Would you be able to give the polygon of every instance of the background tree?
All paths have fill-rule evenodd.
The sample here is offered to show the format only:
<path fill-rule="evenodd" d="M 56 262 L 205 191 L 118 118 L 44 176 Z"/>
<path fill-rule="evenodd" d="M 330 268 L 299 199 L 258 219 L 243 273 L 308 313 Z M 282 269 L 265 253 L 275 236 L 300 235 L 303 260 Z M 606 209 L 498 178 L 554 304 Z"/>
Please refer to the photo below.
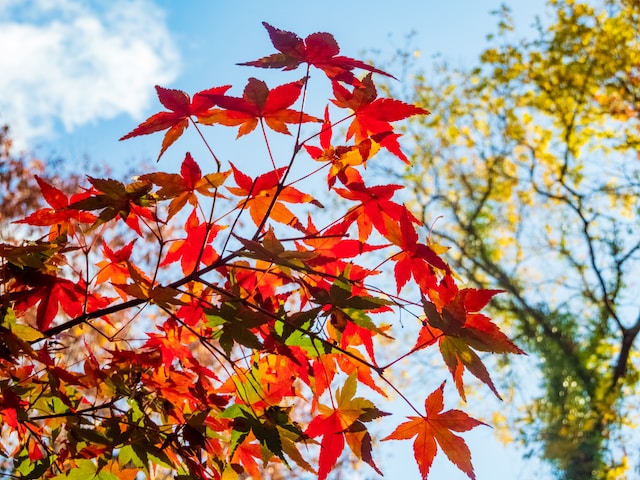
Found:
<path fill-rule="evenodd" d="M 0 202 L 0 240 L 6 241 L 12 236 L 10 230 L 10 221 L 25 216 L 28 212 L 41 206 L 41 197 L 35 188 L 36 183 L 32 175 L 42 175 L 44 171 L 44 163 L 35 158 L 24 155 L 15 155 L 12 149 L 12 143 L 9 131 L 9 126 L 0 126 L 0 186 L 2 194 L 2 202 Z"/>
<path fill-rule="evenodd" d="M 408 129 L 414 136 L 415 150 L 404 178 L 412 185 L 414 211 L 432 228 L 433 241 L 452 248 L 447 256 L 464 278 L 479 287 L 506 290 L 491 302 L 492 313 L 512 325 L 518 339 L 538 358 L 543 384 L 527 386 L 529 375 L 516 377 L 516 387 L 533 397 L 517 420 L 523 440 L 557 468 L 558 477 L 574 480 L 621 478 L 640 448 L 632 428 L 637 418 L 638 353 L 634 346 L 640 327 L 639 281 L 640 261 L 640 166 L 638 151 L 640 136 L 640 46 L 638 2 L 622 0 L 587 2 L 555 0 L 548 2 L 549 18 L 538 24 L 534 39 L 514 40 L 507 8 L 500 12 L 499 34 L 484 52 L 477 67 L 463 70 L 441 65 L 431 72 L 415 76 L 409 100 L 432 110 L 432 116 L 414 119 Z"/>
<path fill-rule="evenodd" d="M 378 473 L 368 423 L 388 415 L 356 389 L 364 384 L 381 401 L 393 390 L 415 414 L 396 422 L 384 440 L 412 440 L 420 476 L 426 478 L 438 449 L 471 479 L 475 478 L 469 449 L 460 434 L 482 424 L 461 410 L 444 408 L 445 383 L 437 379 L 432 393 L 413 401 L 395 386 L 389 373 L 398 362 L 437 344 L 460 396 L 465 397 L 463 374 L 467 370 L 498 394 L 478 352 L 522 353 L 482 311 L 497 291 L 459 287 L 452 271 L 424 237 L 423 224 L 395 197 L 402 185 L 372 185 L 363 168 L 382 150 L 406 161 L 392 123 L 428 111 L 397 99 L 379 97 L 373 77 L 390 74 L 342 54 L 330 33 L 314 33 L 304 39 L 264 23 L 276 52 L 243 65 L 289 71 L 303 66 L 303 76 L 273 88 L 251 76 L 239 97 L 229 94 L 229 84 L 194 93 L 156 86 L 162 108 L 121 139 L 164 132 L 158 160 L 190 128 L 204 144 L 209 159 L 204 164 L 185 151 L 178 172 L 149 171 L 128 182 L 88 175 L 85 184 L 67 193 L 41 176 L 35 177 L 42 200 L 37 209 L 12 224 L 40 229 L 34 236 L 0 241 L 0 437 L 1 473 L 16 478 L 95 479 L 130 479 L 170 474 L 181 480 L 261 478 L 271 465 L 294 465 L 325 480 L 346 447 Z M 392 342 L 393 326 L 386 322 L 401 313 L 415 321 L 416 342 L 392 360 L 377 354 L 380 345 Z M 307 113 L 311 68 L 321 70 L 333 93 L 323 112 Z M 219 143 L 228 141 L 224 127 L 232 127 L 240 150 L 234 162 L 222 162 L 215 152 Z M 342 208 L 327 209 L 306 190 L 318 176 L 326 175 L 324 201 L 343 200 Z M 263 141 L 263 154 L 244 151 L 243 136 L 255 132 Z M 275 132 L 292 138 L 284 158 L 272 138 Z M 205 126 L 214 132 L 210 141 L 204 135 Z M 334 132 L 335 125 L 343 125 L 347 132 Z"/>

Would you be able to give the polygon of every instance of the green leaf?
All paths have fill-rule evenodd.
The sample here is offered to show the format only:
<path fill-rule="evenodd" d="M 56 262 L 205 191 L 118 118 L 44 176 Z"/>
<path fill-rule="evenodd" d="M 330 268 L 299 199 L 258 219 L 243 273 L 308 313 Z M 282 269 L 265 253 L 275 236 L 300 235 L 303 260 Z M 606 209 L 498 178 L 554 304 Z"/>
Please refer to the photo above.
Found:
<path fill-rule="evenodd" d="M 82 428 L 78 426 L 68 427 L 72 431 L 74 436 L 77 440 L 82 440 L 89 444 L 96 445 L 112 445 L 112 440 L 100 433 L 96 430 L 92 428 Z"/>
<path fill-rule="evenodd" d="M 145 416 L 144 412 L 141 410 L 139 402 L 137 400 L 129 398 L 127 402 L 131 408 L 130 413 L 131 411 L 131 417 L 134 422 L 139 423 Z"/>
<path fill-rule="evenodd" d="M 225 409 L 219 416 L 221 418 L 226 418 L 233 419 L 247 416 L 247 415 L 251 416 L 252 414 L 251 410 L 247 407 L 243 405 L 237 404 L 233 404 Z"/>
<path fill-rule="evenodd" d="M 307 330 L 313 327 L 314 322 L 318 315 L 322 311 L 322 307 L 317 307 L 300 312 L 288 313 L 283 313 L 283 317 L 287 320 L 276 320 L 274 327 L 275 331 L 280 337 L 284 341 L 288 340 L 291 335 L 296 332 L 300 332 L 300 328 Z"/>
<path fill-rule="evenodd" d="M 118 477 L 113 474 L 109 472 L 104 471 L 100 471 L 94 478 L 97 480 L 119 480 Z"/>
<path fill-rule="evenodd" d="M 311 358 L 315 358 L 320 355 L 329 353 L 333 350 L 331 346 L 328 342 L 324 342 L 317 338 L 311 336 L 300 330 L 296 330 L 287 337 L 285 344 L 288 346 L 296 346 L 304 350 L 307 355 Z M 311 320 L 301 326 L 301 330 L 309 330 L 311 327 Z"/>
<path fill-rule="evenodd" d="M 32 342 L 43 338 L 42 333 L 36 329 L 28 325 L 18 323 L 14 310 L 11 307 L 6 310 L 2 324 L 6 327 L 19 339 L 26 342 Z"/>
<path fill-rule="evenodd" d="M 24 455 L 14 459 L 15 471 L 23 477 L 30 478 L 34 478 L 30 474 L 34 471 L 36 464 L 29 459 L 28 455 Z"/>
<path fill-rule="evenodd" d="M 388 336 L 381 330 L 380 330 L 370 317 L 366 313 L 359 309 L 353 308 L 344 308 L 340 309 L 347 315 L 347 317 L 357 325 L 368 330 L 373 331 L 381 335 Z"/>
<path fill-rule="evenodd" d="M 23 270 L 28 267 L 41 271 L 46 271 L 48 262 L 65 246 L 48 242 L 32 241 L 25 244 L 17 246 L 4 243 L 0 243 L 0 257 L 4 258 L 11 264 Z"/>
<path fill-rule="evenodd" d="M 151 462 L 157 465 L 170 469 L 174 467 L 169 458 L 163 451 L 155 447 L 151 447 L 148 452 L 148 457 Z"/>
<path fill-rule="evenodd" d="M 71 480 L 87 480 L 94 479 L 97 475 L 97 467 L 92 460 L 80 459 L 75 460 L 76 467 L 71 469 L 67 473 L 66 479 Z"/>
<path fill-rule="evenodd" d="M 237 448 L 245 439 L 251 430 L 251 423 L 257 421 L 250 410 L 246 407 L 235 403 L 223 411 L 220 415 L 221 418 L 235 419 L 233 424 L 231 450 L 230 456 L 233 456 L 233 454 Z"/>
<path fill-rule="evenodd" d="M 253 433 L 263 446 L 265 446 L 271 453 L 276 455 L 283 460 L 285 460 L 282 448 L 282 443 L 276 426 L 263 423 L 258 423 L 252 427 Z"/>
<path fill-rule="evenodd" d="M 130 463 L 136 467 L 140 468 L 144 467 L 144 463 L 140 457 L 139 457 L 134 449 L 131 445 L 125 445 L 119 450 L 118 457 L 118 463 L 120 467 L 123 467 Z"/>
<path fill-rule="evenodd" d="M 238 236 L 234 236 L 244 245 L 246 251 L 243 252 L 243 256 L 273 263 L 285 269 L 290 268 L 300 271 L 310 271 L 308 264 L 309 260 L 318 256 L 317 252 L 311 251 L 285 250 L 282 244 L 275 236 L 271 228 L 267 232 L 261 242 L 244 239 Z"/>
<path fill-rule="evenodd" d="M 221 327 L 213 334 L 213 338 L 217 338 L 224 351 L 229 355 L 235 343 L 245 346 L 249 348 L 258 350 L 264 347 L 257 337 L 251 330 L 259 326 L 269 320 L 265 316 L 246 308 L 239 307 L 237 303 L 226 302 L 217 309 L 210 309 L 206 311 L 205 316 L 207 320 L 207 324 L 212 327 Z"/>

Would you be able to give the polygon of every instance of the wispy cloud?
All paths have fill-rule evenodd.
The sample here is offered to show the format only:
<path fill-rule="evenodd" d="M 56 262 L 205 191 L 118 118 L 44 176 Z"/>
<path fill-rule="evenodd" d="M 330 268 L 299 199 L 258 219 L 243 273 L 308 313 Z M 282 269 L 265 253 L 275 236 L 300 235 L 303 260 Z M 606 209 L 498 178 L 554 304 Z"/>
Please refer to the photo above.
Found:
<path fill-rule="evenodd" d="M 95 120 L 112 118 L 124 112 L 138 118 L 151 100 L 154 84 L 168 84 L 178 74 L 179 54 L 168 29 L 163 11 L 148 0 L 118 0 L 91 2 L 80 0 L 3 0 L 0 5 L 0 63 L 0 124 L 9 123 L 18 146 L 24 147 L 34 140 L 50 137 L 61 124 L 66 131 Z"/>

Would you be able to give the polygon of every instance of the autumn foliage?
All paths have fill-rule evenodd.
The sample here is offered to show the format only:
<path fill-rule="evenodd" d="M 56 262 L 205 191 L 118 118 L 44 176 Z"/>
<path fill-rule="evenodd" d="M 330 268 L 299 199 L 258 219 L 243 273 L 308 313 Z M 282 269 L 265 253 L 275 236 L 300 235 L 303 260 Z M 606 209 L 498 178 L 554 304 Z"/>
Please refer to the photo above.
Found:
<path fill-rule="evenodd" d="M 2 418 L 0 453 L 9 459 L 4 468 L 19 478 L 132 478 L 168 470 L 181 479 L 259 478 L 270 463 L 302 468 L 325 479 L 345 449 L 377 471 L 370 422 L 386 416 L 387 440 L 413 439 L 415 456 L 422 478 L 426 478 L 438 449 L 471 478 L 475 478 L 469 449 L 459 434 L 482 424 L 460 410 L 444 410 L 444 383 L 425 398 L 425 409 L 415 407 L 392 382 L 392 367 L 432 346 L 438 348 L 462 398 L 466 369 L 498 394 L 478 352 L 522 353 L 481 310 L 497 292 L 459 288 L 448 265 L 439 256 L 443 249 L 425 237 L 427 230 L 396 197 L 402 185 L 371 185 L 363 173 L 368 163 L 390 154 L 406 163 L 393 122 L 430 112 L 395 99 L 378 97 L 374 75 L 389 75 L 359 60 L 342 56 L 332 35 L 317 32 L 305 38 L 264 24 L 277 52 L 243 65 L 303 72 L 296 80 L 272 87 L 252 76 L 239 96 L 230 95 L 231 86 L 217 86 L 190 96 L 179 90 L 157 87 L 158 99 L 166 110 L 152 116 L 121 139 L 164 131 L 159 158 L 192 126 L 199 134 L 212 158 L 199 160 L 186 151 L 178 173 L 154 172 L 141 174 L 128 184 L 114 179 L 87 177 L 87 184 L 69 195 L 41 178 L 36 179 L 46 205 L 15 223 L 45 228 L 40 238 L 1 244 L 0 411 Z M 237 138 L 252 133 L 263 135 L 267 154 L 262 164 L 242 158 L 227 163 L 216 156 L 216 133 L 223 127 L 237 128 Z M 381 359 L 380 344 L 393 345 L 394 324 L 400 314 L 416 323 L 414 346 L 395 345 L 396 359 Z M 324 111 L 308 113 L 312 67 L 323 73 L 334 92 Z M 393 389 L 416 413 L 408 419 L 390 417 L 378 406 Z M 270 132 L 291 135 L 290 155 L 283 160 L 272 155 Z M 311 196 L 312 179 L 324 179 L 325 187 Z M 378 403 L 355 392 L 360 384 Z M 204 126 L 211 128 L 211 138 L 205 141 Z"/>

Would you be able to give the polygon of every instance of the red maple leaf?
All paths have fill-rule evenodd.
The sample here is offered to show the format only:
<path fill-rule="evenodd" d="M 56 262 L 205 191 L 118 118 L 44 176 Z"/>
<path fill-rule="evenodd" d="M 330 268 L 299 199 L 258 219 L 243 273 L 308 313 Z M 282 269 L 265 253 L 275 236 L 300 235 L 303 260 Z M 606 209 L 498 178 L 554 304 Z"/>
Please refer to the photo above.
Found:
<path fill-rule="evenodd" d="M 244 441 L 239 444 L 233 453 L 232 462 L 242 465 L 246 471 L 251 477 L 253 479 L 257 479 L 262 478 L 262 471 L 257 461 L 258 460 L 262 461 L 261 445 L 258 443 L 251 443 L 247 441 Z"/>
<path fill-rule="evenodd" d="M 427 115 L 431 112 L 414 105 L 405 103 L 399 100 L 387 98 L 377 98 L 377 92 L 370 73 L 357 85 L 353 86 L 351 91 L 337 82 L 333 82 L 333 90 L 335 98 L 332 102 L 340 108 L 351 109 L 354 113 L 355 118 L 350 124 L 347 131 L 347 140 L 354 136 L 357 143 L 373 135 L 390 132 L 381 142 L 381 145 L 404 161 L 408 163 L 407 157 L 403 154 L 397 141 L 399 134 L 392 133 L 393 129 L 390 122 L 402 120 L 414 115 Z"/>
<path fill-rule="evenodd" d="M 409 421 L 401 424 L 388 436 L 382 440 L 401 440 L 416 437 L 413 445 L 415 458 L 418 464 L 422 478 L 426 480 L 439 446 L 449 459 L 453 463 L 471 479 L 475 480 L 470 451 L 464 440 L 452 432 L 464 432 L 481 425 L 485 424 L 469 416 L 465 412 L 455 409 L 444 411 L 443 391 L 445 383 L 442 383 L 440 387 L 430 394 L 425 401 L 425 416 L 410 416 Z"/>
<path fill-rule="evenodd" d="M 321 447 L 318 463 L 318 480 L 324 480 L 333 467 L 344 448 L 345 439 L 354 453 L 369 464 L 380 474 L 371 456 L 371 439 L 363 423 L 388 414 L 377 409 L 371 401 L 361 397 L 354 397 L 357 386 L 356 374 L 351 374 L 345 382 L 342 388 L 337 390 L 334 407 L 319 405 L 320 414 L 311 421 L 305 433 L 311 437 L 322 436 Z"/>
<path fill-rule="evenodd" d="M 120 249 L 114 252 L 103 239 L 103 249 L 106 259 L 97 263 L 96 267 L 100 269 L 97 274 L 95 280 L 96 284 L 100 284 L 109 281 L 114 285 L 126 284 L 130 277 L 129 268 L 129 260 L 132 253 L 135 239 Z M 114 286 L 123 299 L 126 299 L 126 294 Z"/>
<path fill-rule="evenodd" d="M 308 153 L 314 160 L 322 162 L 329 162 L 331 165 L 328 175 L 328 187 L 333 187 L 337 177 L 345 185 L 356 182 L 362 182 L 360 174 L 354 167 L 361 165 L 366 165 L 367 160 L 374 156 L 379 150 L 388 135 L 391 135 L 390 132 L 372 136 L 355 145 L 341 146 L 331 146 L 332 128 L 329 116 L 328 105 L 325 109 L 323 126 L 321 132 L 319 133 L 320 147 L 305 144 L 304 146 Z"/>
<path fill-rule="evenodd" d="M 476 351 L 499 353 L 522 354 L 526 353 L 519 348 L 486 316 L 478 312 L 501 290 L 478 290 L 470 288 L 459 290 L 448 274 L 429 294 L 433 302 L 423 298 L 423 304 L 426 320 L 419 334 L 415 349 L 420 349 L 438 341 L 442 356 L 452 375 L 461 397 L 465 398 L 464 387 L 462 378 L 465 368 L 489 387 L 499 399 L 500 397 L 487 370 Z"/>
<path fill-rule="evenodd" d="M 98 219 L 95 215 L 90 213 L 70 208 L 68 206 L 90 195 L 86 192 L 72 195 L 69 199 L 65 193 L 48 183 L 40 177 L 36 176 L 35 177 L 44 198 L 51 208 L 44 208 L 40 209 L 23 219 L 14 222 L 37 226 L 52 226 L 50 236 L 57 237 L 64 234 L 74 235 L 76 230 L 75 224 L 79 222 L 82 223 L 92 224 Z"/>
<path fill-rule="evenodd" d="M 403 214 L 407 214 L 412 221 L 419 222 L 412 214 L 408 212 L 405 206 L 391 200 L 395 192 L 404 187 L 392 184 L 369 187 L 360 182 L 354 182 L 347 185 L 348 189 L 335 188 L 335 191 L 344 198 L 354 201 L 359 201 L 360 205 L 351 208 L 345 216 L 343 222 L 347 226 L 355 222 L 358 226 L 360 242 L 366 242 L 371 233 L 374 226 L 378 232 L 384 236 L 387 235 L 389 225 L 399 221 Z"/>
<path fill-rule="evenodd" d="M 4 387 L 0 393 L 0 416 L 5 424 L 15 430 L 22 430 L 18 416 L 18 412 L 25 412 L 25 407 L 29 407 L 29 403 L 21 398 L 10 388 Z"/>
<path fill-rule="evenodd" d="M 169 111 L 165 111 L 154 114 L 129 133 L 119 139 L 123 140 L 137 136 L 149 134 L 168 129 L 164 137 L 158 160 L 170 145 L 174 143 L 188 126 L 190 118 L 195 117 L 199 119 L 209 111 L 215 104 L 213 99 L 217 95 L 221 95 L 229 89 L 229 85 L 209 89 L 196 93 L 192 99 L 184 91 L 164 88 L 159 86 L 155 87 L 160 101 Z"/>
<path fill-rule="evenodd" d="M 285 167 L 262 174 L 253 180 L 231 164 L 235 181 L 239 187 L 226 187 L 231 193 L 240 197 L 248 197 L 239 201 L 237 206 L 247 208 L 251 217 L 257 226 L 261 225 L 277 193 L 280 180 L 286 169 Z M 300 220 L 281 202 L 296 203 L 311 203 L 317 206 L 322 207 L 312 196 L 304 193 L 290 186 L 285 186 L 280 191 L 277 199 L 269 213 L 269 218 L 280 223 L 289 225 L 301 231 L 306 231 Z"/>
<path fill-rule="evenodd" d="M 337 275 L 344 272 L 348 268 L 345 259 L 353 258 L 368 252 L 377 250 L 385 247 L 385 245 L 374 245 L 354 239 L 349 239 L 346 230 L 346 226 L 342 223 L 334 225 L 319 232 L 309 216 L 306 229 L 308 233 L 300 242 L 296 241 L 297 250 L 304 251 L 312 250 L 315 256 L 307 260 L 306 263 L 311 266 L 315 267 L 331 275 Z M 352 274 L 355 265 L 351 267 Z"/>
<path fill-rule="evenodd" d="M 393 257 L 396 263 L 394 269 L 398 293 L 412 276 L 424 289 L 429 284 L 435 268 L 450 274 L 450 268 L 434 251 L 431 247 L 418 241 L 418 234 L 415 227 L 416 219 L 406 209 L 401 215 L 398 223 L 388 223 L 386 237 L 402 250 Z"/>
<path fill-rule="evenodd" d="M 213 173 L 203 176 L 200 168 L 193 158 L 191 154 L 187 152 L 181 166 L 180 174 L 174 174 L 162 172 L 155 172 L 141 176 L 139 180 L 150 181 L 161 188 L 155 194 L 162 199 L 171 199 L 168 209 L 168 219 L 172 217 L 182 209 L 188 201 L 193 207 L 197 206 L 199 202 L 196 192 L 206 196 L 213 197 L 218 195 L 217 190 L 224 182 L 231 172 L 230 171 L 224 172 Z"/>
<path fill-rule="evenodd" d="M 192 353 L 186 344 L 188 339 L 192 336 L 190 332 L 185 330 L 173 319 L 169 319 L 162 325 L 157 328 L 165 333 L 156 334 L 151 332 L 147 333 L 148 338 L 143 347 L 152 350 L 159 350 L 161 354 L 164 365 L 168 367 L 172 364 L 175 359 L 179 359 L 183 365 L 189 365 L 190 361 L 193 357 Z M 186 338 L 182 338 L 183 334 Z"/>
<path fill-rule="evenodd" d="M 15 296 L 17 300 L 15 305 L 16 311 L 24 312 L 29 308 L 37 304 L 36 317 L 36 326 L 43 332 L 49 329 L 60 308 L 71 318 L 81 315 L 85 306 L 88 312 L 107 306 L 110 300 L 95 293 L 87 294 L 87 289 L 82 281 L 75 283 L 70 280 L 28 269 L 24 269 L 14 278 L 19 286 Z"/>
<path fill-rule="evenodd" d="M 185 224 L 186 238 L 174 241 L 161 265 L 162 266 L 170 264 L 178 260 L 180 260 L 183 273 L 187 275 L 193 273 L 200 264 L 211 265 L 218 257 L 211 244 L 217 233 L 223 227 L 218 225 L 210 225 L 207 229 L 207 224 L 198 220 L 197 210 L 194 209 Z"/>
<path fill-rule="evenodd" d="M 304 63 L 320 68 L 330 79 L 346 82 L 352 84 L 359 83 L 352 72 L 353 68 L 358 68 L 384 75 L 393 78 L 393 76 L 366 63 L 349 57 L 339 55 L 340 49 L 335 39 L 331 34 L 322 32 L 311 34 L 303 40 L 294 33 L 278 29 L 263 21 L 263 24 L 267 30 L 273 45 L 280 52 L 249 62 L 239 64 L 264 68 L 281 68 L 285 70 L 293 70 Z"/>
<path fill-rule="evenodd" d="M 248 81 L 241 98 L 216 94 L 208 96 L 224 110 L 215 109 L 199 119 L 203 124 L 220 124 L 228 126 L 240 126 L 237 137 L 247 134 L 254 130 L 259 122 L 264 121 L 269 128 L 282 134 L 290 134 L 286 124 L 290 123 L 296 124 L 310 122 L 321 122 L 317 118 L 296 110 L 289 108 L 299 97 L 305 81 L 301 80 L 269 89 L 265 82 L 252 77 Z"/>

